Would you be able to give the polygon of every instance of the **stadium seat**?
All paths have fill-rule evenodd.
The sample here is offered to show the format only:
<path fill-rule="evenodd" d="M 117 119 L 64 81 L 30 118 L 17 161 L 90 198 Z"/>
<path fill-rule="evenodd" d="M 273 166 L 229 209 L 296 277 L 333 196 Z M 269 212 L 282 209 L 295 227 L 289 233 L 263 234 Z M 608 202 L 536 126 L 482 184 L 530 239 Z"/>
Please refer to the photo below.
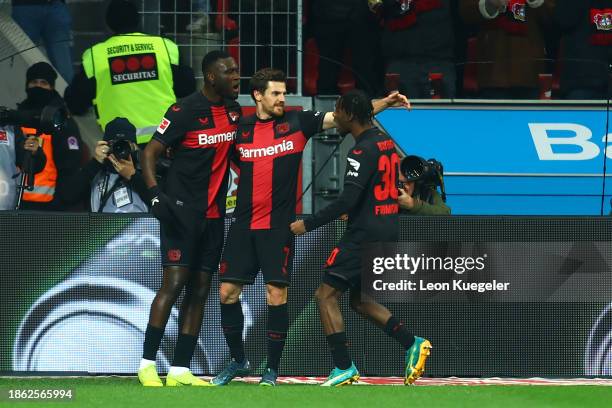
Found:
<path fill-rule="evenodd" d="M 476 62 L 475 64 L 477 53 L 477 48 L 478 44 L 477 37 L 472 37 L 467 40 L 466 61 L 464 68 L 463 81 L 463 89 L 465 93 L 471 94 L 475 94 L 479 91 L 478 76 L 478 66 Z"/>

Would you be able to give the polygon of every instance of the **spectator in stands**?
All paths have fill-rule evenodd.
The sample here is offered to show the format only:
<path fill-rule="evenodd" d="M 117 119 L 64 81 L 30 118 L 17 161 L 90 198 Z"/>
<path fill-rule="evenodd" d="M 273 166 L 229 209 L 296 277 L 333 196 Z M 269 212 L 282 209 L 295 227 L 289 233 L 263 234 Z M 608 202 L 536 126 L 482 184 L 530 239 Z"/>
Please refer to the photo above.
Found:
<path fill-rule="evenodd" d="M 210 28 L 210 19 L 211 7 L 210 0 L 195 0 L 189 4 L 191 4 L 191 22 L 186 26 L 186 30 L 193 33 L 204 33 L 209 32 Z"/>
<path fill-rule="evenodd" d="M 82 169 L 71 177 L 69 190 L 65 194 L 66 200 L 70 203 L 89 201 L 89 207 L 91 212 L 118 213 L 129 213 L 148 212 L 147 201 L 147 189 L 138 166 L 138 147 L 136 143 L 136 128 L 125 118 L 116 118 L 107 124 L 104 135 L 104 140 L 97 143 L 94 156 Z"/>
<path fill-rule="evenodd" d="M 38 128 L 22 127 L 21 131 L 27 136 L 36 136 L 46 157 L 46 163 L 44 168 L 34 179 L 34 190 L 24 192 L 21 209 L 28 210 L 60 211 L 66 209 L 62 197 L 68 177 L 79 169 L 82 155 L 82 143 L 78 127 L 73 118 L 69 117 L 62 128 L 49 134 L 41 133 Z M 58 75 L 47 62 L 38 62 L 27 69 L 26 76 L 26 88 L 27 98 L 18 105 L 18 110 L 29 111 L 41 111 L 47 105 L 61 106 L 65 103 L 55 89 L 55 81 Z"/>
<path fill-rule="evenodd" d="M 17 185 L 20 179 L 15 176 L 19 168 L 19 172 L 28 172 L 27 166 L 32 174 L 39 173 L 45 167 L 46 159 L 37 139 L 33 136 L 26 138 L 18 127 L 5 123 L 0 123 L 0 211 L 5 210 L 11 210 L 15 209 L 18 194 Z M 32 158 L 26 158 L 29 153 Z"/>
<path fill-rule="evenodd" d="M 546 68 L 543 60 L 546 56 L 543 33 L 550 25 L 550 19 L 555 0 L 460 0 L 460 13 L 467 24 L 477 24 L 479 28 L 477 39 L 477 52 L 476 61 L 467 62 L 477 62 L 478 97 L 488 99 L 538 99 L 539 95 L 538 77 L 540 73 L 546 73 Z"/>
<path fill-rule="evenodd" d="M 562 67 L 560 88 L 564 98 L 569 99 L 604 99 L 612 97 L 612 86 L 610 76 L 612 72 L 612 0 L 556 0 L 557 4 L 554 14 L 554 19 L 562 31 Z"/>
<path fill-rule="evenodd" d="M 330 95 L 340 94 L 337 85 L 341 63 L 345 63 L 344 59 L 345 49 L 350 49 L 351 55 L 350 66 L 354 73 L 356 88 L 367 90 L 370 95 L 376 95 L 381 86 L 382 67 L 377 66 L 381 59 L 378 52 L 380 40 L 380 29 L 373 15 L 368 10 L 367 3 L 362 0 L 312 0 L 310 15 L 312 26 L 312 30 L 321 58 L 319 64 L 319 76 L 317 86 L 319 94 Z"/>
<path fill-rule="evenodd" d="M 295 66 L 296 56 L 295 47 L 289 47 L 288 44 L 297 44 L 297 29 L 296 24 L 297 2 L 284 0 L 216 0 L 217 16 L 215 20 L 215 25 L 218 31 L 224 32 L 225 38 L 232 40 L 232 34 L 238 33 L 240 48 L 239 62 L 242 80 L 241 85 L 241 93 L 250 93 L 249 80 L 256 71 L 266 67 L 273 67 L 286 72 L 289 77 L 297 75 Z M 287 85 L 288 92 L 295 92 L 295 83 L 290 80 Z"/>
<path fill-rule="evenodd" d="M 444 191 L 442 195 L 438 192 L 438 185 L 443 186 L 441 164 L 438 168 L 438 162 L 434 160 L 427 161 L 417 156 L 406 156 L 402 161 L 400 168 L 398 189 L 399 193 L 398 201 L 400 208 L 400 213 L 406 215 L 450 215 L 451 209 L 446 205 Z"/>
<path fill-rule="evenodd" d="M 71 16 L 64 0 L 12 0 L 12 17 L 35 44 L 44 46 L 50 61 L 67 83 L 71 81 L 73 76 L 72 47 Z"/>
<path fill-rule="evenodd" d="M 382 50 L 386 65 L 386 73 L 400 73 L 400 90 L 410 99 L 421 98 L 429 98 L 436 93 L 440 93 L 442 97 L 453 98 L 456 92 L 456 77 L 454 61 L 454 39 L 450 0 L 368 0 L 371 9 L 382 18 L 384 25 L 382 37 Z M 431 73 L 442 74 L 442 88 L 438 91 L 433 88 L 430 79 Z"/>
<path fill-rule="evenodd" d="M 112 0 L 107 8 L 106 23 L 115 34 L 105 41 L 95 45 L 83 52 L 82 69 L 75 77 L 70 87 L 66 89 L 65 96 L 70 110 L 75 114 L 84 114 L 95 99 L 98 122 L 103 129 L 114 117 L 126 117 L 136 127 L 137 140 L 139 144 L 148 142 L 162 119 L 166 109 L 176 101 L 176 97 L 183 97 L 195 91 L 195 80 L 191 67 L 179 65 L 179 53 L 177 45 L 171 40 L 138 32 L 139 18 L 137 7 L 130 0 Z"/>

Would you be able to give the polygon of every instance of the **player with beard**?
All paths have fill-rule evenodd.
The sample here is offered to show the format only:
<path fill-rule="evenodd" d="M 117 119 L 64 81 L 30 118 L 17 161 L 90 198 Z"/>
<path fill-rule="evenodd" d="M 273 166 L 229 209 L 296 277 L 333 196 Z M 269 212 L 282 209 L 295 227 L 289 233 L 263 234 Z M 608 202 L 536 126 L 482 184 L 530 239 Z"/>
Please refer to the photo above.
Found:
<path fill-rule="evenodd" d="M 222 326 L 232 359 L 228 366 L 210 382 L 215 385 L 227 385 L 234 377 L 247 375 L 250 371 L 250 364 L 245 356 L 242 338 L 244 326 L 244 318 L 239 297 L 245 284 L 252 284 L 260 269 L 266 284 L 266 298 L 268 306 L 267 327 L 268 355 L 266 368 L 259 385 L 275 386 L 278 374 L 279 364 L 289 326 L 287 303 L 287 290 L 290 283 L 293 254 L 293 235 L 287 226 L 295 219 L 296 200 L 299 169 L 303 150 L 307 142 L 313 135 L 336 126 L 333 113 L 306 111 L 285 111 L 286 79 L 284 72 L 269 68 L 265 68 L 255 73 L 251 80 L 251 95 L 256 104 L 256 115 L 241 119 L 237 134 L 235 150 L 240 159 L 240 176 L 237 194 L 237 203 L 219 271 L 221 284 L 220 291 Z M 397 92 L 374 103 L 374 110 L 378 111 L 395 104 L 409 106 L 407 99 Z"/>
<path fill-rule="evenodd" d="M 349 354 L 339 299 L 349 289 L 352 309 L 372 322 L 401 344 L 406 350 L 405 384 L 411 384 L 423 374 L 426 360 L 432 348 L 429 341 L 411 334 L 401 321 L 392 315 L 389 310 L 361 292 L 361 253 L 363 244 L 396 242 L 399 236 L 398 201 L 397 179 L 400 161 L 392 140 L 372 125 L 373 114 L 369 100 L 364 93 L 356 90 L 347 93 L 338 100 L 334 116 L 341 133 L 351 133 L 357 142 L 349 154 L 343 191 L 339 198 L 309 219 L 292 222 L 290 228 L 294 234 L 300 235 L 326 224 L 344 214 L 348 214 L 348 225 L 340 241 L 327 260 L 323 282 L 317 290 L 315 295 L 319 308 L 322 325 L 329 344 L 335 367 L 322 386 L 337 386 L 349 384 L 359 379 L 359 374 Z"/>
<path fill-rule="evenodd" d="M 170 107 L 143 154 L 142 164 L 144 178 L 151 195 L 151 211 L 160 223 L 160 242 L 163 270 L 163 283 L 152 303 L 143 348 L 143 356 L 138 374 L 140 382 L 145 386 L 162 386 L 155 365 L 156 355 L 173 305 L 184 287 L 185 295 L 181 305 L 179 334 L 172 364 L 166 380 L 166 386 L 194 385 L 205 386 L 210 384 L 194 376 L 188 368 L 198 339 L 212 275 L 217 269 L 223 244 L 225 207 L 230 152 L 233 147 L 241 109 L 236 100 L 239 87 L 239 73 L 237 63 L 225 51 L 212 51 L 203 58 L 202 65 L 204 84 L 202 89 Z M 157 185 L 155 173 L 157 159 L 170 146 L 175 156 L 162 187 Z"/>

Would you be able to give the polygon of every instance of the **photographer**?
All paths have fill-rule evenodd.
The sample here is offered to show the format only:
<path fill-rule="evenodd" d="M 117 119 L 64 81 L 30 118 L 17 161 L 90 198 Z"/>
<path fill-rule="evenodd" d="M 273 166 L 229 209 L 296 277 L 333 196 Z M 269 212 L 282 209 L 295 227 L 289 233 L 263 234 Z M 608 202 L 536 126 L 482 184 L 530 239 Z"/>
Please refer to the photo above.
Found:
<path fill-rule="evenodd" d="M 39 173 L 45 166 L 46 162 L 46 158 L 35 137 L 25 137 L 19 128 L 3 123 L 0 119 L 0 211 L 15 209 L 15 205 L 18 193 L 17 188 L 18 179 L 15 175 L 18 166 L 23 171 L 27 171 L 24 167 L 30 167 L 31 174 Z"/>
<path fill-rule="evenodd" d="M 400 208 L 400 213 L 406 215 L 450 215 L 451 209 L 446 205 L 443 180 L 443 169 L 441 164 L 433 159 L 427 161 L 417 156 L 406 156 L 401 162 L 398 187 L 399 193 L 398 201 Z M 438 191 L 437 186 L 442 187 L 442 196 Z"/>
<path fill-rule="evenodd" d="M 129 213 L 148 212 L 148 208 L 142 197 L 146 197 L 147 190 L 140 171 L 137 167 L 139 150 L 136 144 L 136 129 L 126 118 L 115 118 L 107 124 L 104 135 L 104 140 L 97 143 L 94 153 L 94 158 L 68 180 L 69 187 L 65 192 L 64 197 L 68 203 L 73 203 L 89 200 L 90 211 L 94 212 L 115 213 Z"/>
<path fill-rule="evenodd" d="M 38 138 L 39 144 L 46 157 L 46 164 L 42 171 L 34 178 L 34 187 L 32 191 L 26 190 L 23 195 L 23 200 L 20 208 L 26 210 L 32 210 L 55 211 L 64 210 L 65 204 L 61 199 L 63 191 L 66 187 L 66 179 L 78 170 L 81 160 L 81 140 L 78 128 L 73 119 L 68 117 L 61 127 L 47 133 L 41 129 L 43 125 L 42 120 L 38 128 L 20 123 L 21 130 L 27 137 L 34 136 Z M 26 89 L 27 97 L 22 103 L 18 104 L 18 111 L 26 113 L 35 112 L 39 113 L 49 106 L 64 107 L 64 101 L 54 89 L 57 74 L 47 62 L 39 62 L 29 67 L 26 73 Z"/>

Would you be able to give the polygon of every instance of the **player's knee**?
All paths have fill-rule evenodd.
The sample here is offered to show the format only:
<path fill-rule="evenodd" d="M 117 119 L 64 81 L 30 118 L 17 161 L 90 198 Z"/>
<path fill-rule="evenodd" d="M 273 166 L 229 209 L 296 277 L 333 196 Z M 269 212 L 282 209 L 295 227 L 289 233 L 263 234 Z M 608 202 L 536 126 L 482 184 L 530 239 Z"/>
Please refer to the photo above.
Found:
<path fill-rule="evenodd" d="M 161 294 L 170 298 L 177 299 L 180 294 L 182 290 L 185 285 L 185 282 L 180 280 L 170 280 L 163 282 L 161 289 L 160 290 Z"/>
<path fill-rule="evenodd" d="M 267 287 L 266 297 L 268 305 L 276 306 L 281 305 L 287 303 L 287 287 L 279 287 L 271 285 L 266 285 Z"/>
<path fill-rule="evenodd" d="M 237 285 L 230 284 L 223 282 L 220 287 L 220 302 L 223 304 L 228 304 L 235 303 L 238 301 L 241 291 L 240 287 L 236 286 Z"/>
<path fill-rule="evenodd" d="M 363 314 L 364 311 L 363 304 L 359 298 L 357 297 L 351 297 L 350 302 L 350 306 L 352 310 L 359 314 Z"/>
<path fill-rule="evenodd" d="M 208 296 L 209 292 L 209 285 L 202 285 L 197 287 L 192 290 L 192 298 L 193 298 L 198 301 L 205 301 Z"/>
<path fill-rule="evenodd" d="M 209 275 L 203 276 L 193 285 L 192 290 L 192 296 L 199 300 L 203 300 L 205 301 L 208 296 L 210 287 L 210 282 L 211 280 Z M 202 272 L 203 274 L 206 272 Z"/>
<path fill-rule="evenodd" d="M 325 286 L 321 286 L 316 290 L 315 294 L 315 298 L 318 304 L 325 304 L 335 300 L 335 298 L 332 290 Z"/>

